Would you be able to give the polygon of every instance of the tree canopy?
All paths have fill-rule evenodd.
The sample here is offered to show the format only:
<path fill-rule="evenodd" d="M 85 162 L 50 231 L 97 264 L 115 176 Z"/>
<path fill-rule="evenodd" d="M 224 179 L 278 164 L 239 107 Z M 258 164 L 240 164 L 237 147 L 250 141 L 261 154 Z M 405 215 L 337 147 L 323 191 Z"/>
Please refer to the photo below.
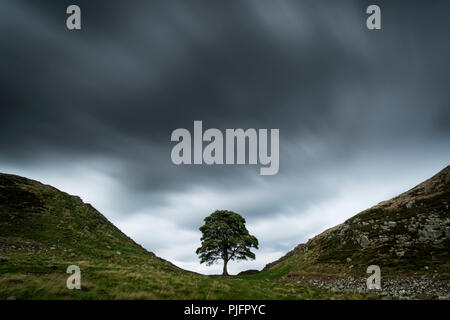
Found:
<path fill-rule="evenodd" d="M 232 260 L 240 260 L 255 259 L 255 254 L 249 250 L 252 248 L 258 249 L 258 241 L 255 236 L 250 235 L 245 225 L 246 222 L 244 218 L 238 214 L 231 211 L 223 210 L 217 210 L 204 219 L 205 224 L 199 228 L 202 233 L 201 246 L 196 251 L 200 258 L 200 262 L 210 265 L 220 260 L 224 260 L 223 275 L 228 275 L 227 268 L 228 262 Z"/>

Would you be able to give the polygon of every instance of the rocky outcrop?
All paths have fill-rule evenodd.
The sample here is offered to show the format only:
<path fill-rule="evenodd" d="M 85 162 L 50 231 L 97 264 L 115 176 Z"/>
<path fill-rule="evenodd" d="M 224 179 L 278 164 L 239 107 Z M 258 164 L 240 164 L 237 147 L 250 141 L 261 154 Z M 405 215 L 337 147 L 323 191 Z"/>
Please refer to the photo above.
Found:
<path fill-rule="evenodd" d="M 0 252 L 5 251 L 13 251 L 18 250 L 35 251 L 42 250 L 43 246 L 40 244 L 34 241 L 29 240 L 25 240 L 18 238 L 4 238 L 0 237 Z"/>
<path fill-rule="evenodd" d="M 351 242 L 363 248 L 380 245 L 388 243 L 392 244 L 392 251 L 401 252 L 406 252 L 411 248 L 419 244 L 440 244 L 450 239 L 450 223 L 449 212 L 441 211 L 443 212 L 425 212 L 409 217 L 401 218 L 396 221 L 386 221 L 385 217 L 378 219 L 371 219 L 367 221 L 362 221 L 358 218 L 352 220 L 345 223 L 337 230 L 333 233 L 327 235 L 323 239 L 330 239 L 337 237 L 343 243 Z"/>
<path fill-rule="evenodd" d="M 300 280 L 296 282 L 300 284 L 305 283 L 322 288 L 328 289 L 334 292 L 354 292 L 378 295 L 384 297 L 398 299 L 411 299 L 432 298 L 450 300 L 450 281 L 437 281 L 431 277 L 423 276 L 419 278 L 406 278 L 382 280 L 381 289 L 368 289 L 366 283 L 366 278 L 349 276 L 344 278 L 323 280 L 316 279 L 306 280 Z"/>

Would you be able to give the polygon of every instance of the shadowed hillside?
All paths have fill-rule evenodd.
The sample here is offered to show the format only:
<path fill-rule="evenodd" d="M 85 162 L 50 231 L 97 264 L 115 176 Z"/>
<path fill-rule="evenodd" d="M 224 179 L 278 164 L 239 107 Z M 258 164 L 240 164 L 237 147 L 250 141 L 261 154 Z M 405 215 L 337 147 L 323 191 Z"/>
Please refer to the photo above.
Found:
<path fill-rule="evenodd" d="M 44 185 L 38 182 L 17 176 L 0 174 L 0 233 L 2 241 L 1 245 L 3 250 L 20 248 L 29 251 L 47 251 L 57 250 L 66 253 L 67 257 L 73 257 L 94 254 L 107 258 L 112 261 L 122 253 L 136 258 L 144 256 L 155 260 L 155 255 L 141 247 L 112 224 L 105 217 L 89 204 L 84 204 L 79 197 L 64 193 L 50 186 Z M 169 263 L 161 259 L 159 262 L 169 267 Z"/>

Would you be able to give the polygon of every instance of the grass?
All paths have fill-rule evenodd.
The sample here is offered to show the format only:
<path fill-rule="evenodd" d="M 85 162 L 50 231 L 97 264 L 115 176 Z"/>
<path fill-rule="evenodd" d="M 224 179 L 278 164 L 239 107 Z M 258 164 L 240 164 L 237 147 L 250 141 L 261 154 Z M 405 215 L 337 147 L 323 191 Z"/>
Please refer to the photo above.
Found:
<path fill-rule="evenodd" d="M 207 276 L 184 271 L 175 267 L 168 267 L 148 257 L 134 264 L 129 264 L 113 262 L 106 262 L 102 259 L 88 259 L 77 261 L 81 271 L 81 290 L 70 290 L 66 288 L 66 280 L 69 275 L 65 273 L 67 266 L 75 262 L 64 258 L 64 254 L 57 252 L 47 252 L 33 253 L 16 251 L 1 253 L 9 262 L 0 264 L 0 299 L 5 299 L 11 296 L 21 299 L 251 299 L 361 299 L 365 296 L 353 294 L 333 293 L 329 291 L 303 285 L 277 277 L 267 277 L 260 274 L 245 276 Z M 54 264 L 56 269 L 49 268 L 48 264 Z"/>
<path fill-rule="evenodd" d="M 361 295 L 333 293 L 329 291 L 302 285 L 273 274 L 223 277 L 201 275 L 183 270 L 145 250 L 110 223 L 107 219 L 91 206 L 83 203 L 80 199 L 38 182 L 12 175 L 0 174 L 0 246 L 4 246 L 0 256 L 0 299 L 5 299 L 11 296 L 21 299 L 338 299 L 365 298 Z M 67 266 L 75 264 L 81 268 L 81 290 L 70 290 L 66 288 Z"/>
<path fill-rule="evenodd" d="M 384 279 L 392 275 L 413 276 L 425 275 L 425 265 L 442 277 L 450 280 L 449 240 L 433 245 L 418 245 L 399 259 L 391 249 L 396 243 L 389 242 L 362 248 L 353 241 L 342 241 L 354 237 L 354 231 L 371 233 L 373 229 L 361 224 L 352 224 L 342 239 L 340 226 L 330 229 L 296 250 L 267 270 L 256 274 L 226 277 L 201 275 L 183 270 L 147 251 L 125 235 L 89 204 L 84 204 L 80 199 L 43 184 L 17 176 L 0 174 L 0 300 L 13 296 L 20 299 L 246 299 L 376 299 L 378 296 L 348 293 L 338 293 L 308 285 L 298 279 L 337 277 L 352 275 L 365 277 L 367 266 L 373 264 L 381 265 Z M 409 208 L 399 208 L 392 214 L 378 207 L 366 210 L 348 221 L 357 218 L 361 221 L 376 220 L 378 224 L 385 221 L 397 221 L 397 226 L 391 230 L 391 242 L 397 234 L 406 232 L 402 220 L 422 212 L 449 212 L 445 204 L 450 202 L 450 190 L 447 186 L 440 195 L 423 197 L 420 205 Z M 81 290 L 70 290 L 66 288 L 67 275 L 66 270 L 69 265 L 78 265 L 81 270 Z M 351 264 L 347 262 L 346 258 L 351 258 Z"/>

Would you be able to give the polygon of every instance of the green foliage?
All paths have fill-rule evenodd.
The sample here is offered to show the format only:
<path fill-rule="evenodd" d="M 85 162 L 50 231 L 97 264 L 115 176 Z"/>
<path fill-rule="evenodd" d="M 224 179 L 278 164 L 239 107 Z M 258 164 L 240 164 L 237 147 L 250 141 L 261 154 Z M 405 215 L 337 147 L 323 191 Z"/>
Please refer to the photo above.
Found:
<path fill-rule="evenodd" d="M 252 248 L 258 249 L 258 241 L 254 236 L 250 235 L 245 225 L 245 219 L 238 214 L 231 211 L 219 210 L 213 213 L 204 219 L 205 224 L 199 228 L 202 233 L 201 242 L 201 246 L 195 251 L 200 257 L 201 262 L 210 265 L 219 260 L 224 260 L 224 275 L 227 274 L 226 266 L 229 260 L 238 260 L 255 259 L 255 254 L 249 250 Z"/>

